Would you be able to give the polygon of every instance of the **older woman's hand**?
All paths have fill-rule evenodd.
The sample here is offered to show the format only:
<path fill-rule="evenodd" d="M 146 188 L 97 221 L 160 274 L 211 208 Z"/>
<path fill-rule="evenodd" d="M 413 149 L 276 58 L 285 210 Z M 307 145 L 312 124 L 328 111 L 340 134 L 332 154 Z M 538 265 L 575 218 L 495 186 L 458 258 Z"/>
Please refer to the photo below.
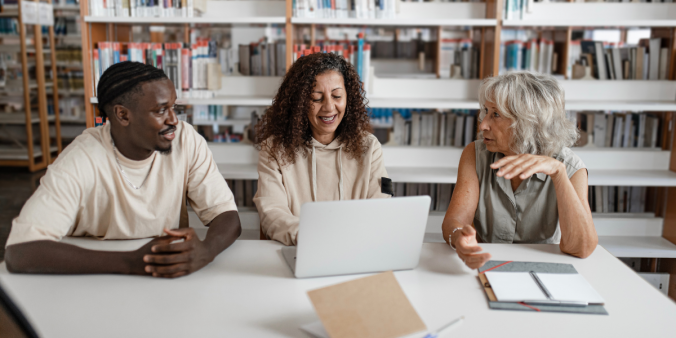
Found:
<path fill-rule="evenodd" d="M 451 236 L 451 243 L 455 248 L 458 255 L 469 268 L 476 269 L 484 265 L 492 256 L 488 253 L 480 253 L 483 249 L 478 244 L 476 237 L 476 231 L 472 226 L 466 225 L 460 230 L 454 232 Z"/>
<path fill-rule="evenodd" d="M 497 176 L 511 179 L 518 176 L 522 181 L 536 173 L 543 173 L 549 176 L 556 176 L 560 173 L 566 174 L 566 170 L 564 164 L 552 157 L 528 154 L 520 154 L 522 155 L 508 156 L 504 157 L 498 161 L 490 165 L 491 168 L 496 169 L 500 168 L 497 174 Z"/>

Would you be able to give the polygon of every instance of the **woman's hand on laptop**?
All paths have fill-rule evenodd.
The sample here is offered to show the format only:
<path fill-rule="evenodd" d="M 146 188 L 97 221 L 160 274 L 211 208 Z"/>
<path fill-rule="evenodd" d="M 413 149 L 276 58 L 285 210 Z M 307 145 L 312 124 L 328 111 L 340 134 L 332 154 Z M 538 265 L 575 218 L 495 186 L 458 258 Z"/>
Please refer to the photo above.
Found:
<path fill-rule="evenodd" d="M 460 259 L 471 269 L 476 269 L 484 265 L 492 256 L 488 253 L 478 253 L 482 251 L 482 249 L 478 244 L 476 237 L 476 231 L 471 225 L 465 225 L 462 229 L 454 232 L 451 237 L 451 243 L 455 248 Z"/>

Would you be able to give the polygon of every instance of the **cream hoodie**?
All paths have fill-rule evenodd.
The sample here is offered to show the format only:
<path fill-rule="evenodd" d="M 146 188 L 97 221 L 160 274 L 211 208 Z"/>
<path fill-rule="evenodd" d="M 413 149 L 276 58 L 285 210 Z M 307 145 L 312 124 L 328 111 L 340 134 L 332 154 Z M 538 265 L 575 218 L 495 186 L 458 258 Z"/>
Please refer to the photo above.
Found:
<path fill-rule="evenodd" d="M 286 245 L 296 245 L 301 205 L 306 202 L 380 198 L 391 197 L 381 192 L 381 177 L 387 177 L 381 146 L 375 136 L 369 135 L 367 142 L 369 148 L 363 157 L 361 163 L 347 154 L 342 148 L 341 142 L 337 139 L 326 146 L 313 139 L 311 152 L 308 156 L 297 155 L 294 163 L 281 166 L 277 156 L 271 159 L 265 149 L 259 152 L 258 172 L 259 176 L 258 190 L 254 198 L 259 214 L 263 233 L 270 239 L 276 240 Z"/>

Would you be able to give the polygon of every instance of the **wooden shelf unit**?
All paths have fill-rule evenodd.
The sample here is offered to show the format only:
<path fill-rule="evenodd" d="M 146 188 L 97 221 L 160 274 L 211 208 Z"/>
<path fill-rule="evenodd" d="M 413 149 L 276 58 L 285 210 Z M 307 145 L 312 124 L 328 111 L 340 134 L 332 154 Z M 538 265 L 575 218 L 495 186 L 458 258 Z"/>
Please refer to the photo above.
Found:
<path fill-rule="evenodd" d="M 33 1 L 31 0 L 18 0 L 18 5 L 9 7 L 9 11 L 3 12 L 5 16 L 17 17 L 20 43 L 18 51 L 21 57 L 21 66 L 23 77 L 23 96 L 26 133 L 26 144 L 24 148 L 1 147 L 0 152 L 0 166 L 7 166 L 26 167 L 32 172 L 45 168 L 54 161 L 53 153 L 58 155 L 62 149 L 60 124 L 58 106 L 58 89 L 54 84 L 57 79 L 55 75 L 51 82 L 47 82 L 45 56 L 50 57 L 51 73 L 56 75 L 56 58 L 53 26 L 49 26 L 47 40 L 49 44 L 49 49 L 43 49 L 43 41 L 42 26 L 33 24 L 33 47 L 29 49 L 26 42 L 27 30 L 28 25 L 23 23 L 22 19 L 21 6 L 22 1 Z M 47 116 L 47 87 L 52 87 L 52 98 L 55 112 L 54 116 Z M 33 141 L 33 126 L 36 122 L 39 126 L 40 141 L 39 149 L 35 149 L 36 146 Z M 51 145 L 49 126 L 50 121 L 54 122 L 56 145 Z M 36 71 L 36 79 L 32 80 L 28 77 L 29 72 L 28 68 L 30 64 L 34 64 Z M 37 107 L 31 106 L 31 90 L 37 90 Z M 34 62 L 29 63 L 27 53 L 35 53 Z M 53 0 L 46 0 L 48 4 Z"/>
<path fill-rule="evenodd" d="M 654 28 L 653 35 L 671 38 L 668 81 L 592 81 L 566 80 L 561 82 L 566 92 L 566 107 L 571 110 L 629 110 L 662 112 L 665 123 L 673 128 L 676 109 L 676 23 L 673 9 L 676 4 L 552 3 L 534 3 L 533 11 L 520 20 L 502 20 L 504 2 L 500 0 L 487 0 L 483 3 L 400 3 L 403 9 L 400 19 L 379 20 L 293 18 L 292 0 L 284 2 L 270 1 L 276 6 L 273 11 L 251 8 L 258 2 L 244 1 L 220 1 L 233 6 L 245 6 L 238 18 L 231 12 L 219 19 L 220 12 L 211 7 L 206 18 L 109 18 L 88 16 L 87 1 L 81 1 L 83 64 L 85 80 L 85 97 L 90 98 L 86 115 L 88 128 L 94 126 L 96 98 L 93 94 L 91 52 L 98 42 L 115 40 L 125 43 L 132 24 L 152 24 L 183 25 L 186 30 L 193 24 L 284 24 L 286 32 L 286 57 L 287 69 L 291 66 L 293 46 L 297 38 L 296 29 L 309 27 L 313 33 L 320 25 L 420 27 L 436 27 L 439 31 L 448 26 L 472 26 L 480 33 L 480 79 L 499 73 L 502 29 L 520 27 L 544 31 L 554 29 L 564 32 L 561 62 L 567 61 L 573 28 L 606 26 L 621 27 L 637 26 Z M 576 148 L 575 152 L 581 156 L 590 169 L 589 185 L 641 185 L 657 187 L 656 213 L 647 215 L 594 215 L 595 224 L 601 237 L 600 243 L 618 257 L 641 257 L 653 259 L 653 270 L 671 273 L 670 297 L 676 300 L 676 158 L 672 131 L 663 141 L 663 150 L 595 148 Z M 367 90 L 370 107 L 412 108 L 477 109 L 478 80 L 410 79 L 375 77 Z M 391 177 L 398 182 L 455 183 L 461 148 L 384 147 L 386 166 Z M 280 80 L 262 77 L 224 78 L 223 90 L 212 99 L 183 99 L 184 104 L 245 105 L 256 106 L 269 105 Z M 210 146 L 220 170 L 227 179 L 257 179 L 257 154 L 250 146 L 217 143 Z M 444 213 L 431 212 L 426 240 L 439 240 L 440 234 L 436 234 Z M 242 210 L 243 227 L 254 232 L 256 227 L 246 222 L 258 222 L 256 210 Z M 420 15 L 436 5 L 433 16 Z M 439 10 L 438 8 L 461 8 L 465 6 L 462 11 Z M 207 1 L 207 6 L 214 6 L 215 1 Z M 439 75 L 438 57 L 435 72 Z M 411 163 L 420 163 L 418 167 L 411 167 Z M 558 67 L 561 74 L 567 67 Z M 190 37 L 185 33 L 185 43 Z"/>

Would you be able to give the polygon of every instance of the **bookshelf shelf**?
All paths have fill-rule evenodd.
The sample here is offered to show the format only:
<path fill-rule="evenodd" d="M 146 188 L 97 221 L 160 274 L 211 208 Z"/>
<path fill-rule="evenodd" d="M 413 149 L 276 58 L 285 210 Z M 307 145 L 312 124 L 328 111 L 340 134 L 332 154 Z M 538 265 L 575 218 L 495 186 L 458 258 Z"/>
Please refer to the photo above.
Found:
<path fill-rule="evenodd" d="M 503 20 L 503 26 L 518 26 L 531 27 L 536 26 L 563 27 L 676 27 L 676 4 L 670 3 L 624 3 L 590 2 L 583 3 L 575 2 L 536 2 L 530 4 L 532 10 L 524 12 L 522 19 Z"/>
<path fill-rule="evenodd" d="M 346 18 L 342 19 L 336 18 L 291 18 L 292 24 L 311 24 L 334 25 L 356 25 L 361 26 L 365 25 L 372 26 L 413 26 L 417 27 L 440 26 L 476 26 L 485 27 L 496 26 L 498 20 L 494 19 L 435 19 L 415 18 L 405 19 L 407 18 L 384 19 L 366 19 Z"/>
<path fill-rule="evenodd" d="M 22 112 L 16 113 L 0 113 L 0 125 L 25 125 L 26 121 L 26 114 Z M 40 123 L 40 118 L 36 112 L 31 115 L 31 124 Z M 49 122 L 54 121 L 55 118 L 54 115 L 49 115 L 47 119 Z"/>
<path fill-rule="evenodd" d="M 206 99 L 178 99 L 176 104 L 189 105 L 224 105 L 247 106 L 268 106 L 272 104 L 272 97 L 258 97 L 236 96 L 227 96 L 225 97 L 217 97 Z M 98 101 L 96 97 L 90 98 L 90 103 L 94 104 L 98 104 Z"/>
<path fill-rule="evenodd" d="M 192 123 L 192 124 L 197 126 L 200 125 L 208 125 L 231 126 L 243 126 L 247 125 L 251 123 L 251 120 L 242 119 L 238 119 L 218 120 L 216 121 L 212 120 L 196 120 L 194 119 Z"/>
<path fill-rule="evenodd" d="M 497 19 L 486 19 L 486 3 L 482 2 L 452 2 L 448 3 L 434 2 L 398 2 L 399 10 L 396 18 L 388 19 L 368 19 L 346 18 L 314 18 L 294 17 L 290 20 L 294 24 L 350 25 L 369 26 L 415 26 L 419 27 L 438 26 L 479 26 L 488 27 L 497 25 Z"/>
<path fill-rule="evenodd" d="M 561 20 L 553 20 L 541 19 L 539 20 L 507 20 L 503 21 L 503 26 L 508 27 L 592 27 L 672 27 L 676 26 L 676 20 L 596 20 L 598 21 L 590 20 L 567 19 Z"/>
<path fill-rule="evenodd" d="M 80 6 L 78 5 L 58 5 L 56 4 L 52 6 L 54 10 L 65 10 L 74 11 L 78 11 L 80 10 Z"/>
<path fill-rule="evenodd" d="M 244 180 L 258 180 L 257 165 L 255 164 L 226 164 L 217 162 L 218 169 L 225 179 Z"/>
<path fill-rule="evenodd" d="M 29 156 L 26 149 L 12 146 L 0 146 L 0 160 L 5 161 L 25 161 L 29 160 Z M 42 156 L 42 151 L 40 147 L 36 145 L 33 151 L 33 158 L 37 158 Z M 58 152 L 56 151 L 58 150 L 57 146 L 50 146 L 50 153 Z"/>
<path fill-rule="evenodd" d="M 601 245 L 613 255 L 618 258 L 625 257 L 660 258 L 676 258 L 676 246 L 665 238 L 658 236 L 599 236 L 599 244 Z"/>
<path fill-rule="evenodd" d="M 285 1 L 271 1 L 267 0 L 259 1 L 205 1 L 205 7 L 203 8 L 204 16 L 198 17 L 118 17 L 96 16 L 85 16 L 83 21 L 93 23 L 117 23 L 140 24 L 188 24 L 192 23 L 197 24 L 284 24 L 286 21 L 286 5 Z"/>
<path fill-rule="evenodd" d="M 676 187 L 676 173 L 669 170 L 670 151 L 648 148 L 572 148 L 589 169 L 589 186 L 639 186 Z M 457 165 L 463 150 L 462 148 L 445 147 L 383 146 L 386 170 L 394 182 L 425 183 L 457 183 Z M 249 144 L 229 144 L 209 143 L 220 171 L 226 179 L 258 179 L 257 166 L 258 152 Z M 233 163 L 234 158 L 239 159 Z"/>
<path fill-rule="evenodd" d="M 599 111 L 604 110 L 629 111 L 676 111 L 676 101 L 574 101 L 566 100 L 566 110 L 595 110 Z"/>
<path fill-rule="evenodd" d="M 286 21 L 284 17 L 241 17 L 237 18 L 233 17 L 154 17 L 115 17 L 93 16 L 85 16 L 83 21 L 90 23 L 106 23 L 129 24 L 282 24 Z"/>

